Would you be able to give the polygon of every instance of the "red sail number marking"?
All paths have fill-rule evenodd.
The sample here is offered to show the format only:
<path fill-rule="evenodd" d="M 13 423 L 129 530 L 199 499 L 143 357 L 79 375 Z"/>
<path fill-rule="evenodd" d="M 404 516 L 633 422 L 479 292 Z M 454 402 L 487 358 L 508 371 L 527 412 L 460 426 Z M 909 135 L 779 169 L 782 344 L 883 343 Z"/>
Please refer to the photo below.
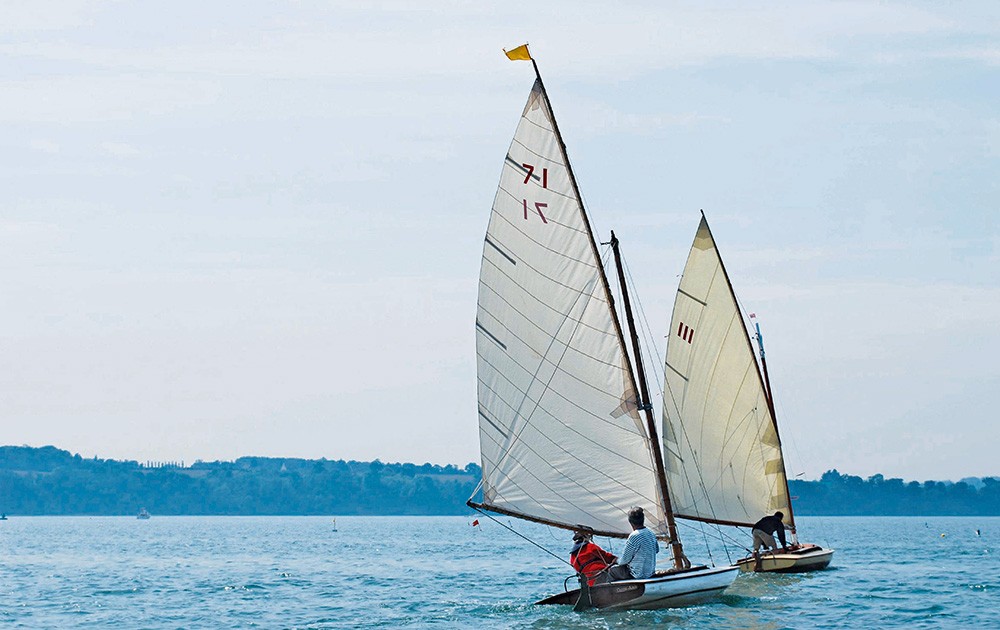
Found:
<path fill-rule="evenodd" d="M 527 184 L 532 176 L 535 169 L 534 165 L 523 163 L 522 166 L 526 169 L 526 173 L 525 178 L 523 183 Z M 542 187 L 547 189 L 547 168 L 542 168 L 542 177 L 541 179 Z"/>
<path fill-rule="evenodd" d="M 531 164 L 523 163 L 522 167 L 527 171 L 523 183 L 527 185 L 534 174 L 535 166 Z M 543 208 L 547 208 L 548 203 L 538 202 L 534 202 L 534 207 L 543 223 L 547 224 L 547 220 L 542 211 Z M 543 168 L 542 171 L 541 183 L 542 187 L 547 189 L 547 168 Z M 528 199 L 523 199 L 524 219 L 528 220 Z"/>
<path fill-rule="evenodd" d="M 547 203 L 534 202 L 535 208 L 541 218 L 543 222 L 547 224 L 547 220 L 542 212 L 542 208 L 547 208 Z M 524 219 L 527 220 L 528 218 L 528 204 L 527 199 L 523 200 L 524 214 Z"/>
<path fill-rule="evenodd" d="M 686 341 L 690 344 L 693 340 L 694 330 L 683 323 L 680 323 L 677 335 Z"/>

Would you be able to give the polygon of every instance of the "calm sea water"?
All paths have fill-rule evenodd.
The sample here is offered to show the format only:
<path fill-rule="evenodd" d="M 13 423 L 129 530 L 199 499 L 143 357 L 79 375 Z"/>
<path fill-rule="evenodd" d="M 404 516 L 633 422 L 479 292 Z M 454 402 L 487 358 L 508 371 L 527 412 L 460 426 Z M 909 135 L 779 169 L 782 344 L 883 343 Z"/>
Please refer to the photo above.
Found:
<path fill-rule="evenodd" d="M 121 517 L 14 517 L 0 524 L 0 627 L 73 628 L 116 626 L 131 628 L 305 628 L 398 627 L 517 628 L 861 628 L 1000 627 L 1000 518 L 870 518 L 816 517 L 799 519 L 803 539 L 837 549 L 831 570 L 803 575 L 741 575 L 720 601 L 702 606 L 664 611 L 575 613 L 566 607 L 535 607 L 531 602 L 562 589 L 567 566 L 482 516 L 480 528 L 470 526 L 473 517 L 340 517 L 334 533 L 330 517 L 157 517 L 147 521 Z M 563 556 L 568 555 L 569 533 L 514 521 L 515 528 Z M 688 526 L 682 532 L 690 558 L 707 562 L 705 538 Z M 712 554 L 717 564 L 726 564 L 726 556 L 716 540 Z M 621 541 L 597 541 L 620 553 Z"/>

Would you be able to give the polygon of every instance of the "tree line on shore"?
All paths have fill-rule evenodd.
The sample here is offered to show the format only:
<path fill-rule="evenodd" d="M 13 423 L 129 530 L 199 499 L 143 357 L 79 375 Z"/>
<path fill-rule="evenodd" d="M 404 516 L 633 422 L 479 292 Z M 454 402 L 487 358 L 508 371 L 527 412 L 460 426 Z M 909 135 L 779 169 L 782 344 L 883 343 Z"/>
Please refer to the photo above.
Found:
<path fill-rule="evenodd" d="M 470 513 L 465 503 L 478 483 L 482 472 L 477 464 L 455 465 L 367 462 L 318 459 L 243 457 L 231 462 L 196 462 L 190 466 L 172 465 L 148 466 L 138 462 L 81 457 L 53 447 L 1 446 L 0 451 L 0 512 L 24 515 L 133 515 L 142 507 L 157 515 L 460 515 Z M 1000 515 L 1000 479 L 992 477 L 956 482 L 911 482 L 875 475 L 865 479 L 831 470 L 815 481 L 793 480 L 790 484 L 796 515 Z"/>

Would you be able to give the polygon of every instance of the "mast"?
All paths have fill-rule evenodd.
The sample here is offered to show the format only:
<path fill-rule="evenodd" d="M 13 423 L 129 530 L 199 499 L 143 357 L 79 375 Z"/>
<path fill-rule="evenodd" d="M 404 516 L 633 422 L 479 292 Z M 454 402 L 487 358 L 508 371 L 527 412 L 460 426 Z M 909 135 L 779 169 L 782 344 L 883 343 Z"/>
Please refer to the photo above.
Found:
<path fill-rule="evenodd" d="M 780 449 L 781 442 L 779 433 L 770 381 L 766 365 L 764 346 L 762 335 L 758 321 L 755 325 L 757 336 L 761 366 L 764 380 L 768 406 L 771 416 L 773 425 Z M 784 479 L 785 487 L 788 498 L 789 523 L 795 537 L 794 526 L 794 520 L 791 497 L 784 462 L 784 458 L 782 453 L 781 462 L 781 471 Z"/>
<path fill-rule="evenodd" d="M 658 483 L 672 548 L 675 567 L 679 569 L 684 567 L 684 557 L 671 507 L 661 452 L 644 374 L 641 365 L 641 355 L 638 349 L 638 338 L 635 332 L 631 309 L 617 245 L 617 240 L 612 232 L 612 243 L 622 290 L 623 300 L 631 333 L 636 362 L 638 369 L 634 371 L 627 351 L 623 353 L 629 378 L 634 389 L 638 386 L 641 398 L 638 402 L 645 412 Z M 567 172 L 575 195 L 580 205 L 582 218 L 587 230 L 593 252 L 596 260 L 600 261 L 601 257 L 589 219 L 557 120 L 535 60 L 531 57 L 531 62 L 541 89 L 552 115 L 552 125 L 566 164 Z M 620 322 L 608 279 L 603 267 L 600 263 L 597 267 L 620 344 L 624 350 L 626 346 L 624 334 Z M 638 373 L 638 385 L 635 379 Z"/>
<path fill-rule="evenodd" d="M 780 437 L 773 405 L 773 400 L 766 375 L 766 365 L 764 361 L 763 344 L 758 325 L 757 329 L 760 348 L 761 363 L 764 367 L 763 375 L 760 366 L 754 361 L 758 376 L 764 390 L 772 425 L 777 440 L 779 453 L 781 454 L 781 473 L 784 480 L 785 491 L 788 498 L 789 524 L 794 526 L 791 504 L 791 498 L 788 486 L 787 476 L 785 469 Z M 716 244 L 716 251 L 721 269 L 734 303 L 738 304 L 730 278 L 724 262 Z M 751 340 L 745 326 L 743 326 L 744 335 L 752 357 L 754 353 Z M 713 243 L 715 242 L 703 210 L 701 215 Z"/>
<path fill-rule="evenodd" d="M 637 411 L 642 405 L 633 365 L 609 280 L 611 271 L 603 266 L 600 249 L 537 65 L 522 46 L 506 55 L 513 60 L 531 60 L 536 79 L 505 161 L 484 245 L 476 326 L 480 426 L 485 490 L 481 505 L 471 498 L 468 505 L 571 530 L 588 526 L 614 536 L 626 537 L 630 530 L 624 517 L 629 505 L 644 505 L 655 513 L 655 531 L 663 540 L 668 537 L 661 479 L 655 475 L 649 435 Z M 521 216 L 521 189 L 528 195 L 539 195 L 537 225 L 510 221 Z M 579 458 L 575 445 L 614 465 L 612 469 L 596 467 Z M 533 176 L 535 157 L 557 167 L 555 180 L 542 168 Z M 568 350 L 574 350 L 565 369 L 559 366 Z M 551 436 L 568 427 L 566 439 L 555 440 Z M 552 295 L 538 292 L 553 287 Z"/>
<path fill-rule="evenodd" d="M 664 466 L 647 384 L 642 364 L 642 358 L 626 284 L 619 248 L 619 242 L 612 230 L 610 243 L 613 251 L 621 290 L 624 307 L 632 344 L 640 390 L 640 407 L 645 414 L 664 510 L 667 521 L 675 568 L 680 569 L 684 568 L 684 558 L 682 546 L 678 537 L 667 485 Z"/>

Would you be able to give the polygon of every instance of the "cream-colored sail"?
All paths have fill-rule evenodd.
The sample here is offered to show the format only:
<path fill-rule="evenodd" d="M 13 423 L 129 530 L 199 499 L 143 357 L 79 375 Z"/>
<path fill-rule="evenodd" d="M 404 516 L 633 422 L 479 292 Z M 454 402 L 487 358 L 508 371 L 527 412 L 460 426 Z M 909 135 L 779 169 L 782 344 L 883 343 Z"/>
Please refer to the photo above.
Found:
<path fill-rule="evenodd" d="M 582 525 L 610 535 L 628 535 L 627 512 L 635 504 L 644 507 L 648 526 L 660 535 L 667 531 L 652 460 L 653 447 L 636 407 L 636 392 L 623 343 L 608 301 L 607 285 L 590 228 L 575 189 L 544 87 L 536 80 L 507 155 L 489 223 L 483 253 L 476 324 L 477 342 L 479 419 L 483 475 L 483 507 L 563 527 Z"/>
<path fill-rule="evenodd" d="M 674 516 L 710 522 L 750 526 L 765 515 L 781 509 L 789 521 L 789 501 L 780 444 L 759 370 L 742 317 L 708 224 L 703 216 L 683 273 L 674 306 L 668 340 L 665 372 L 663 440 L 668 481 Z"/>

